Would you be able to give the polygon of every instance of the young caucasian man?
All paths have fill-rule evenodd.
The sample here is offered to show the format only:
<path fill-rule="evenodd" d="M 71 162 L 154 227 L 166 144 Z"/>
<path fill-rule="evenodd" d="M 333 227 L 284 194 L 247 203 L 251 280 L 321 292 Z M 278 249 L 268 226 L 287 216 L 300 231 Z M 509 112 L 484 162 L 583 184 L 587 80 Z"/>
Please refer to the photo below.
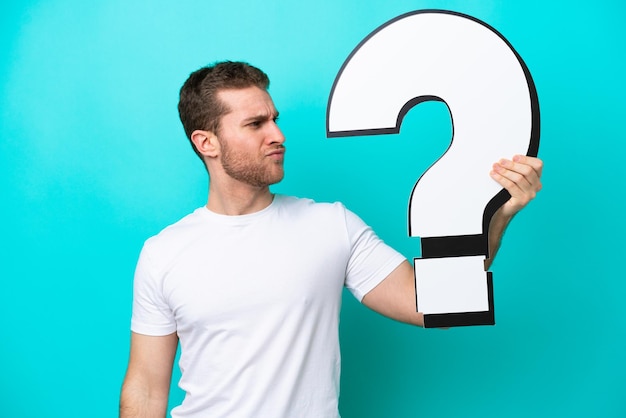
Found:
<path fill-rule="evenodd" d="M 424 318 L 415 308 L 414 272 L 408 260 L 382 242 L 366 224 L 341 204 L 317 203 L 310 200 L 273 194 L 268 187 L 284 178 L 285 138 L 276 123 L 279 114 L 267 90 L 270 81 L 261 70 L 241 62 L 221 62 L 192 73 L 181 89 L 179 107 L 180 119 L 195 151 L 204 163 L 210 177 L 208 203 L 146 241 L 135 272 L 130 359 L 122 390 L 120 417 L 162 417 L 166 414 L 173 361 L 179 343 L 181 347 L 180 367 L 183 374 L 178 385 L 187 393 L 182 404 L 172 410 L 172 417 L 269 417 L 276 418 L 337 417 L 340 364 L 338 329 L 342 290 L 346 286 L 365 306 L 396 320 L 422 327 Z M 542 162 L 536 158 L 517 156 L 494 163 L 490 176 L 510 192 L 511 198 L 493 216 L 490 229 L 491 260 L 506 224 L 540 191 Z"/>

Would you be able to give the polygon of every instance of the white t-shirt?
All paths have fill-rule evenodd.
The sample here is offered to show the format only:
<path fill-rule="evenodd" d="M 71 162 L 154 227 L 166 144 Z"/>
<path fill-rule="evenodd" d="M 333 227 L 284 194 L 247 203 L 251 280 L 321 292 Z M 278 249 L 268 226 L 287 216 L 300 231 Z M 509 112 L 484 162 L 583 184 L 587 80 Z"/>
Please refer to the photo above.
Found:
<path fill-rule="evenodd" d="M 339 203 L 328 204 L 278 195 L 266 209 L 249 215 L 229 216 L 213 213 L 205 207 L 200 208 L 146 241 L 138 262 L 135 278 L 131 329 L 137 333 L 156 336 L 177 332 L 181 347 L 180 367 L 183 374 L 178 385 L 187 393 L 183 403 L 172 411 L 172 417 L 241 417 L 330 418 L 338 417 L 340 358 L 338 331 L 342 292 L 344 285 L 360 300 L 403 261 L 404 257 L 383 243 L 363 221 Z"/>

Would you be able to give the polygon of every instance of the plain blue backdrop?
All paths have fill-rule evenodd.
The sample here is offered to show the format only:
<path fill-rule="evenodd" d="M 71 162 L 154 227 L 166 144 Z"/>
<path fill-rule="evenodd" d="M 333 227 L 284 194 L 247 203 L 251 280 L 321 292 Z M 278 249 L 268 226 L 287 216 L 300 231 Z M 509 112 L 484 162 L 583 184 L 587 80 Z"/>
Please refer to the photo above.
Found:
<path fill-rule="evenodd" d="M 0 6 L 0 296 L 0 415 L 8 417 L 111 417 L 117 414 L 119 392 L 128 357 L 133 270 L 143 240 L 206 202 L 207 178 L 178 121 L 176 109 L 178 88 L 192 70 L 220 59 L 246 60 L 264 69 L 272 79 L 270 90 L 281 115 L 281 125 L 287 138 L 286 178 L 273 191 L 328 201 L 340 200 L 372 225 L 379 235 L 409 258 L 418 255 L 419 245 L 407 236 L 407 205 L 416 178 L 447 148 L 452 130 L 445 106 L 426 102 L 408 113 L 400 135 L 325 139 L 325 107 L 334 78 L 348 54 L 370 32 L 392 18 L 416 9 L 439 8 L 470 14 L 498 29 L 523 57 L 534 78 L 539 96 L 542 126 L 539 156 L 545 161 L 544 190 L 511 224 L 494 267 L 497 326 L 426 331 L 393 322 L 368 311 L 346 293 L 341 326 L 343 369 L 340 407 L 343 417 L 626 417 L 626 323 L 622 301 L 626 295 L 623 267 L 625 222 L 624 181 L 626 90 L 624 7 L 622 1 L 527 2 L 406 0 L 388 1 L 325 0 L 305 1 L 107 1 L 49 0 L 3 2 Z M 183 398 L 173 382 L 172 405 Z"/>

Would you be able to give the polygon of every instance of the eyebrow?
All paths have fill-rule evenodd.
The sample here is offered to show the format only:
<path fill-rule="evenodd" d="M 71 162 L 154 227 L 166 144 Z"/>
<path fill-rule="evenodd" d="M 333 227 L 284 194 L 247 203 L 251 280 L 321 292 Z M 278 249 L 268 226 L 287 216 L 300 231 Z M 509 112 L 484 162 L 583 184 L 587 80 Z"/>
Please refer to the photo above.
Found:
<path fill-rule="evenodd" d="M 278 119 L 279 115 L 278 111 L 274 112 L 276 113 L 270 114 L 258 114 L 244 119 L 242 123 L 247 123 L 255 121 L 263 121 L 271 119 L 276 120 L 274 119 Z"/>

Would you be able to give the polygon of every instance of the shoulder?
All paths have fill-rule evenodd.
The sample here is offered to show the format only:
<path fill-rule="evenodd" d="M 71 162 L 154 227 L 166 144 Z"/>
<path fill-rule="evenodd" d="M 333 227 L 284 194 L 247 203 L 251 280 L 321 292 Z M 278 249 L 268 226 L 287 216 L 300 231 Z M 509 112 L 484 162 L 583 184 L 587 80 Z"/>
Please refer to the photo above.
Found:
<path fill-rule="evenodd" d="M 286 196 L 277 196 L 278 200 L 278 207 L 277 212 L 281 221 L 292 220 L 293 222 L 304 223 L 317 228 L 322 228 L 325 232 L 333 231 L 337 233 L 342 231 L 346 234 L 351 235 L 368 227 L 359 216 L 347 208 L 343 203 L 339 202 L 325 203 L 327 202 L 317 202 L 311 199 Z"/>
<path fill-rule="evenodd" d="M 172 224 L 166 227 L 157 234 L 147 239 L 144 244 L 142 252 L 148 252 L 153 253 L 157 256 L 169 253 L 176 252 L 177 247 L 186 246 L 188 242 L 193 241 L 196 236 L 202 233 L 203 218 L 202 213 L 204 208 L 199 208 Z"/>
<path fill-rule="evenodd" d="M 276 195 L 275 197 L 277 205 L 280 210 L 310 211 L 313 212 L 317 211 L 321 212 L 328 211 L 330 212 L 335 211 L 341 212 L 346 210 L 345 206 L 340 202 L 318 202 L 313 199 L 282 195 Z"/>
<path fill-rule="evenodd" d="M 351 212 L 340 202 L 318 202 L 312 199 L 281 195 L 275 197 L 277 205 L 277 210 L 281 217 L 307 217 L 336 218 L 342 220 L 346 219 L 346 214 Z"/>

